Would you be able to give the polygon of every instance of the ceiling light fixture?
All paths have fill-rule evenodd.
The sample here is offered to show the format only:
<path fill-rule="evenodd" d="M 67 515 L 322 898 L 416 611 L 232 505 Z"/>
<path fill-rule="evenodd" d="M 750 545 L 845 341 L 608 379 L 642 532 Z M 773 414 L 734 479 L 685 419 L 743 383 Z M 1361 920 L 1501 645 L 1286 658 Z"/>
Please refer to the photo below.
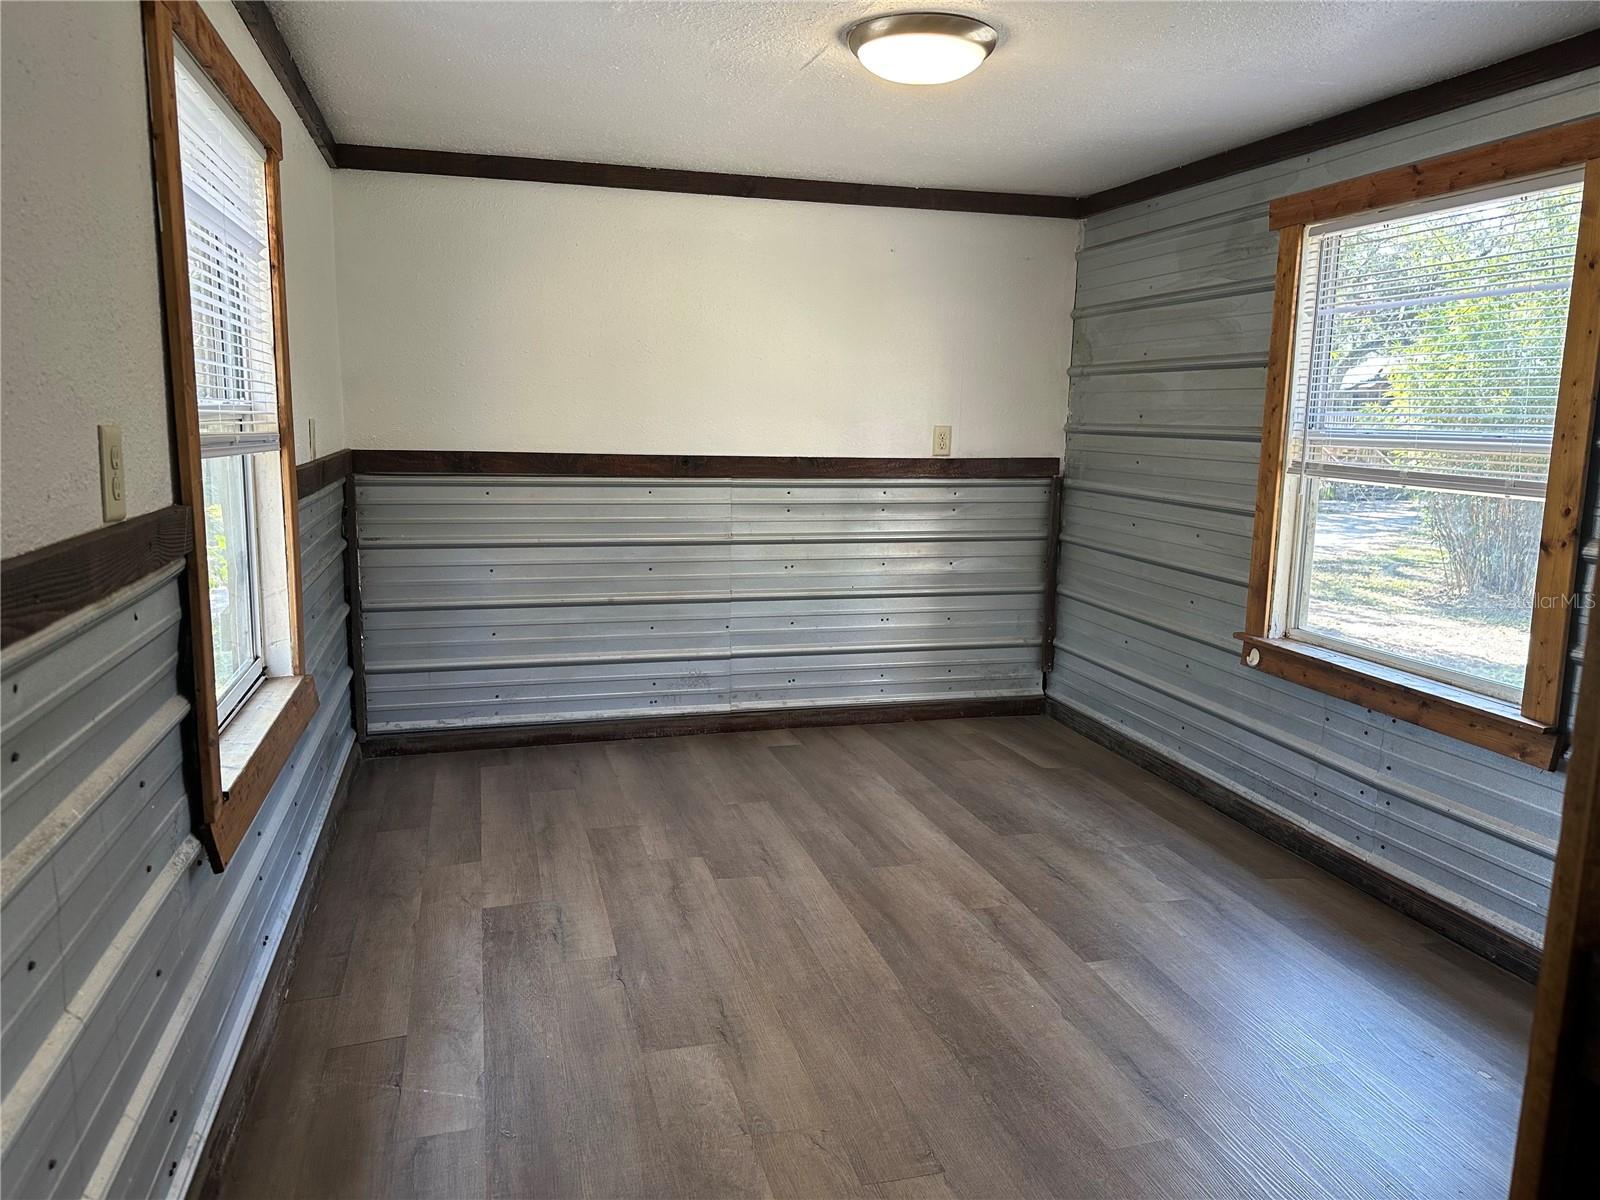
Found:
<path fill-rule="evenodd" d="M 890 82 L 919 85 L 943 84 L 962 78 L 978 68 L 995 48 L 998 34 L 992 27 L 971 17 L 943 13 L 903 13 L 866 20 L 848 29 L 847 45 L 868 71 Z"/>

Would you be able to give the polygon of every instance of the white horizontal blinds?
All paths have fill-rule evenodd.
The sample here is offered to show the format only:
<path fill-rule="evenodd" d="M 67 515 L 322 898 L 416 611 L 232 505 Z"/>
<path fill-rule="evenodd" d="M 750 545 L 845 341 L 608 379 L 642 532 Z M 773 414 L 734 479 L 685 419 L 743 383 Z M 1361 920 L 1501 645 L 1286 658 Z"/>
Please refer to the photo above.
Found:
<path fill-rule="evenodd" d="M 1576 244 L 1582 182 L 1534 187 L 1349 226 L 1308 229 L 1295 361 L 1291 467 L 1308 475 L 1497 495 L 1544 496 Z"/>
<path fill-rule="evenodd" d="M 253 453 L 278 449 L 277 395 L 267 217 L 264 152 L 179 54 L 177 58 L 177 96 L 200 436 L 203 457 Z"/>

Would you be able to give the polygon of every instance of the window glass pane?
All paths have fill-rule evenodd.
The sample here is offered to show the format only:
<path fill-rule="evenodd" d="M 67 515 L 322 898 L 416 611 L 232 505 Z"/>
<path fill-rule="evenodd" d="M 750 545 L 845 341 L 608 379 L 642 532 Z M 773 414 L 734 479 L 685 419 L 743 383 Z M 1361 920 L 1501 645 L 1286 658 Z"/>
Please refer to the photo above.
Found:
<path fill-rule="evenodd" d="M 203 447 L 208 454 L 272 449 L 277 442 L 277 399 L 264 150 L 215 95 L 199 70 L 190 68 L 182 51 L 176 52 L 175 63 L 199 424 Z"/>
<path fill-rule="evenodd" d="M 229 456 L 204 460 L 203 467 L 207 549 L 207 564 L 216 688 L 219 702 L 223 701 L 232 687 L 256 672 L 258 659 L 250 503 L 246 456 Z"/>
<path fill-rule="evenodd" d="M 1540 497 L 1546 478 L 1575 252 L 1581 184 L 1531 191 L 1310 237 L 1306 284 L 1296 376 L 1297 455 L 1309 468 L 1331 474 L 1349 470 L 1432 486 L 1441 476 L 1468 479 L 1474 487 Z"/>
<path fill-rule="evenodd" d="M 1306 535 L 1298 629 L 1422 667 L 1427 673 L 1507 696 L 1520 692 L 1526 664 L 1543 502 L 1538 500 L 1372 484 L 1312 480 L 1308 485 Z"/>
<path fill-rule="evenodd" d="M 216 698 L 219 715 L 224 721 L 262 674 L 264 644 L 252 456 L 278 452 L 276 368 L 270 262 L 266 153 L 262 146 L 183 48 L 175 45 L 176 93 L 191 312 Z"/>
<path fill-rule="evenodd" d="M 1308 230 L 1295 352 L 1287 484 L 1299 501 L 1288 562 L 1296 573 L 1288 607 L 1288 632 L 1506 699 L 1519 698 L 1527 660 L 1539 538 L 1576 245 L 1582 183 L 1548 183 L 1341 227 L 1339 223 Z"/>

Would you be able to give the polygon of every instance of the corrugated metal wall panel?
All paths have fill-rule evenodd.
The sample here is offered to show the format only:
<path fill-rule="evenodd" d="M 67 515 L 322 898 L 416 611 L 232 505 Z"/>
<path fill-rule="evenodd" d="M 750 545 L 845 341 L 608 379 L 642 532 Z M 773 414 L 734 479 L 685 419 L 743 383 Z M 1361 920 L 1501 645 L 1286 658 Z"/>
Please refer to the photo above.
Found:
<path fill-rule="evenodd" d="M 310 668 L 317 677 L 320 708 L 254 823 L 256 832 L 224 874 L 213 875 L 191 833 L 191 805 L 184 786 L 179 724 L 189 709 L 177 690 L 180 580 L 166 571 L 7 650 L 0 663 L 5 851 L 0 931 L 4 944 L 4 1114 L 0 1150 L 8 1194 L 33 1196 L 182 1194 L 296 895 L 340 771 L 353 745 L 343 562 L 343 487 L 338 484 L 301 501 L 302 586 Z"/>
<path fill-rule="evenodd" d="M 1242 667 L 1233 634 L 1241 628 L 1250 549 L 1276 240 L 1266 225 L 1266 204 L 1277 196 L 1577 118 L 1600 110 L 1600 72 L 1588 72 L 1393 131 L 1089 218 L 1079 259 L 1058 582 L 1057 654 L 1047 693 L 1370 860 L 1533 941 L 1542 931 L 1559 816 L 1562 778 Z M 1595 546 L 1590 540 L 1583 577 L 1584 595 L 1593 595 Z"/>
<path fill-rule="evenodd" d="M 1048 487 L 1046 481 L 808 480 L 745 481 L 361 476 L 356 485 L 369 727 L 374 732 L 781 707 L 1038 694 Z"/>

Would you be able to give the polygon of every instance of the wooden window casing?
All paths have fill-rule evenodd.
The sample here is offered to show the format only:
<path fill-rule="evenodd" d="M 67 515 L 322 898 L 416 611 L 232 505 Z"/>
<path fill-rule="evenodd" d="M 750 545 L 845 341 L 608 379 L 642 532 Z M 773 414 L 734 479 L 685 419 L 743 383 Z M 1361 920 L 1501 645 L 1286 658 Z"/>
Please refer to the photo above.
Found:
<path fill-rule="evenodd" d="M 186 580 L 187 651 L 192 679 L 194 746 L 199 797 L 198 834 L 215 869 L 221 871 L 238 847 L 317 705 L 314 683 L 305 672 L 299 572 L 298 505 L 283 266 L 282 203 L 279 167 L 283 148 L 280 123 L 194 0 L 145 0 L 142 5 L 166 343 L 179 503 L 189 509 L 193 548 Z M 180 43 L 263 146 L 266 201 L 284 538 L 289 674 L 268 678 L 230 721 L 226 733 L 219 728 L 213 669 L 212 633 L 207 580 L 207 546 L 183 181 L 179 142 L 175 44 Z"/>
<path fill-rule="evenodd" d="M 1589 448 L 1594 440 L 1597 374 L 1600 370 L 1600 118 L 1591 118 L 1280 198 L 1269 206 L 1269 224 L 1279 237 L 1256 503 L 1242 657 L 1246 665 L 1547 769 L 1555 767 L 1561 748 L 1558 727 L 1579 566 Z M 1302 261 L 1308 225 L 1578 166 L 1583 167 L 1583 194 L 1539 549 L 1527 663 L 1520 705 L 1507 703 L 1286 637 L 1277 611 L 1285 575 L 1281 560 L 1286 538 L 1283 509 Z"/>

